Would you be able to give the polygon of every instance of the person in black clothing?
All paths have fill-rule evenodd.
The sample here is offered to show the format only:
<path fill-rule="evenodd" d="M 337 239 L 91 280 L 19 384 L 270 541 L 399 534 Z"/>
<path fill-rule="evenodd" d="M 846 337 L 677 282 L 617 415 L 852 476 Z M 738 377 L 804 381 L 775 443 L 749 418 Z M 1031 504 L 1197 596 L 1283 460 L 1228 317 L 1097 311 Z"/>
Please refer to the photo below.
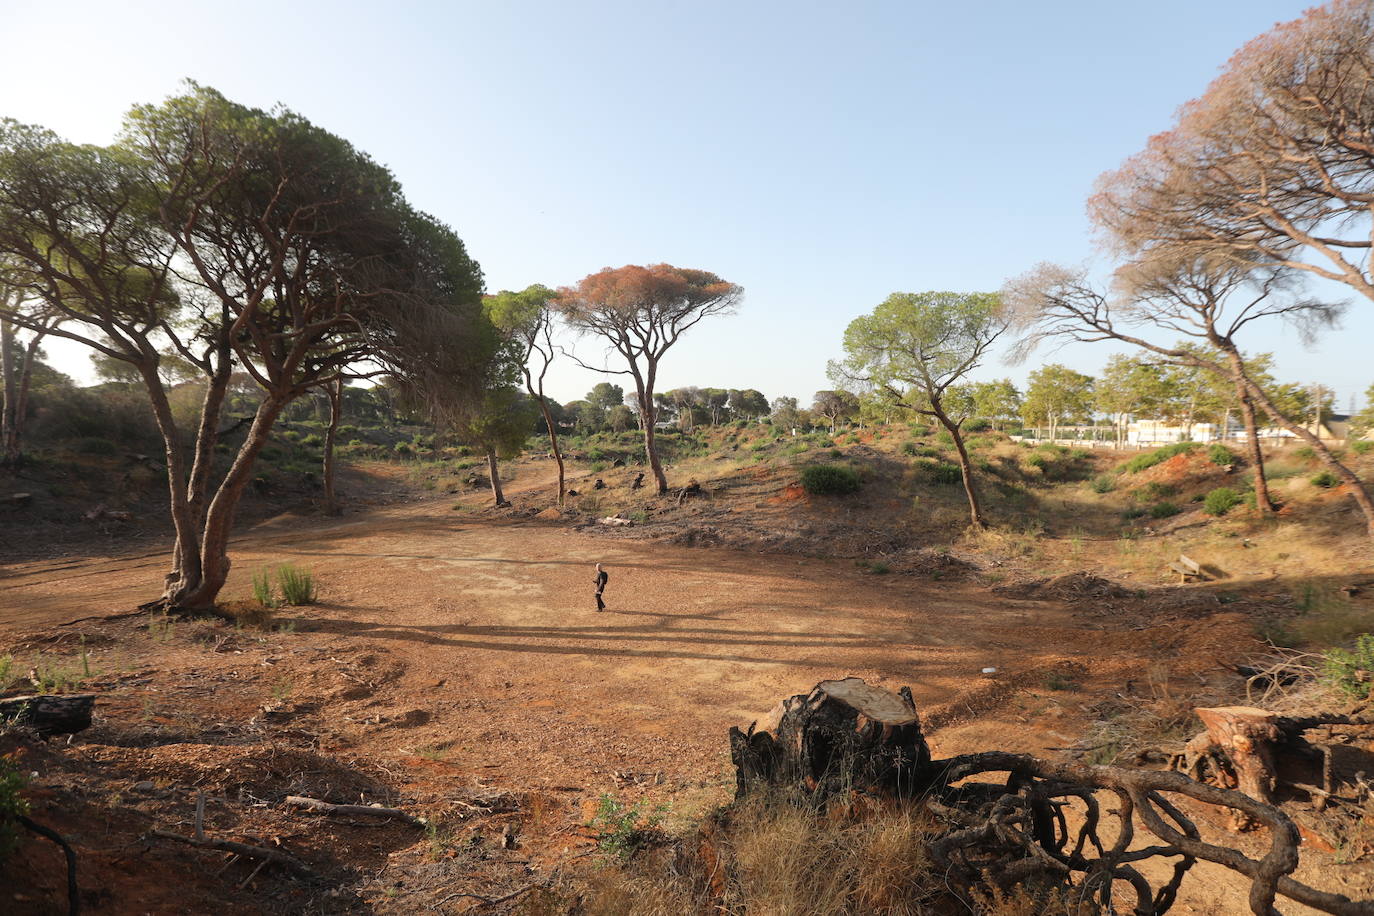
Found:
<path fill-rule="evenodd" d="M 595 594 L 597 605 L 597 611 L 601 612 L 605 610 L 605 605 L 603 599 L 603 592 L 608 580 L 608 575 L 603 569 L 601 564 L 597 562 L 596 567 L 595 588 L 596 586 Z"/>

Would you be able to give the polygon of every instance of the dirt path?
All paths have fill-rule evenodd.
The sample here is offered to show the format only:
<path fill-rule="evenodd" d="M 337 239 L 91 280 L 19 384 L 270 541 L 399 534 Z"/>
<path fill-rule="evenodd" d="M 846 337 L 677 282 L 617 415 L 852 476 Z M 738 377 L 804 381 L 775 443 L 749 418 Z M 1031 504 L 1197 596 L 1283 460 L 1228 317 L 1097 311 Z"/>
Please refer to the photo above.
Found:
<path fill-rule="evenodd" d="M 404 659 L 411 684 L 446 684 L 420 699 L 431 704 L 473 700 L 495 688 L 491 706 L 501 709 L 504 696 L 522 708 L 503 725 L 514 761 L 543 757 L 550 733 L 573 720 L 601 734 L 578 734 L 655 755 L 649 743 L 667 738 L 724 752 L 724 728 L 756 716 L 783 695 L 805 690 L 819 679 L 854 674 L 895 685 L 909 684 L 924 709 L 948 702 L 978 682 L 982 667 L 1025 673 L 1067 658 L 1090 662 L 1100 649 L 1101 632 L 1083 630 L 1056 604 L 999 600 L 972 586 L 864 574 L 847 562 L 668 547 L 633 541 L 604 541 L 560 527 L 463 519 L 440 501 L 426 501 L 339 523 L 280 519 L 244 532 L 234 550 L 235 567 L 225 596 L 247 596 L 253 571 L 288 560 L 315 571 L 323 603 L 299 616 L 300 627 L 382 647 Z M 133 556 L 33 563 L 4 567 L 0 585 L 0 618 L 7 627 L 29 630 L 129 608 L 153 596 L 166 556 L 143 553 Z M 599 560 L 610 569 L 607 613 L 597 614 L 591 592 L 592 564 Z"/>

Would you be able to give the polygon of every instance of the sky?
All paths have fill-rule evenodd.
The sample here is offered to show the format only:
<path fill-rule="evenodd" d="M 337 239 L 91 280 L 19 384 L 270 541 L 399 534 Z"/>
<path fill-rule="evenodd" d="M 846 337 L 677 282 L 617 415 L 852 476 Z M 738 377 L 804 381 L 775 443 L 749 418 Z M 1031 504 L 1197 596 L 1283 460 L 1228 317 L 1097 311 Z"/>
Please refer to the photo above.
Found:
<path fill-rule="evenodd" d="M 895 291 L 992 290 L 1044 260 L 1108 270 L 1083 209 L 1095 179 L 1170 125 L 1177 106 L 1200 93 L 1235 49 L 1276 22 L 1296 18 L 1310 0 L 1159 0 L 1146 4 L 1087 2 L 739 2 L 357 2 L 338 0 L 22 3 L 0 0 L 6 38 L 0 58 L 0 115 L 44 125 L 78 142 L 110 143 L 127 108 L 173 95 L 188 77 L 253 107 L 287 106 L 348 140 L 394 170 L 411 202 L 452 225 L 482 265 L 490 291 L 571 284 L 603 267 L 664 262 L 712 271 L 746 290 L 739 314 L 698 324 L 664 359 L 660 387 L 751 388 L 804 400 L 826 386 L 825 362 L 840 356 L 843 328 Z M 1257 330 L 1246 349 L 1275 352 L 1280 379 L 1334 387 L 1339 411 L 1373 383 L 1374 304 L 1354 302 L 1342 327 L 1305 349 L 1282 324 Z M 991 360 L 974 377 L 1023 377 L 1040 362 L 1055 361 L 1095 374 L 1114 350 L 1099 343 L 1043 353 L 1018 366 Z M 563 402 L 583 395 L 601 377 L 563 361 L 550 374 L 550 394 Z M 89 381 L 89 362 L 79 349 L 60 345 L 50 352 L 62 370 Z M 602 349 L 588 338 L 574 343 L 579 358 L 599 364 Z"/>

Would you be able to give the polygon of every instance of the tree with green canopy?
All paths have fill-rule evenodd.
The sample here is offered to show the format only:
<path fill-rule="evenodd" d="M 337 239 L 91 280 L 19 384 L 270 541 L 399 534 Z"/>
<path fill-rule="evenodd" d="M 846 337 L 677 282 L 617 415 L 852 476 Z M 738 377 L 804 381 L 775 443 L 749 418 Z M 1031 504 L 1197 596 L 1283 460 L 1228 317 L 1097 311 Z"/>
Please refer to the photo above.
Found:
<path fill-rule="evenodd" d="M 211 611 L 229 572 L 228 542 L 237 505 L 274 423 L 287 404 L 366 361 L 382 372 L 423 372 L 433 340 L 460 337 L 477 304 L 482 275 L 452 231 L 407 206 L 392 175 L 346 142 L 287 110 L 266 112 L 235 104 L 209 88 L 192 85 L 181 96 L 132 109 L 114 146 L 71 145 L 48 131 L 7 121 L 0 125 L 0 259 L 15 267 L 22 298 L 0 307 L 0 317 L 29 331 L 60 318 L 47 332 L 131 365 L 143 381 L 164 445 L 175 546 L 160 606 L 170 611 Z M 251 424 L 226 469 L 214 461 L 224 403 L 234 373 L 246 373 L 261 391 Z M 167 353 L 198 369 L 205 392 L 194 432 L 177 422 L 162 373 Z"/>
<path fill-rule="evenodd" d="M 544 393 L 545 378 L 556 353 L 553 338 L 554 310 L 552 306 L 556 294 L 550 289 L 536 283 L 519 292 L 502 291 L 486 299 L 483 305 L 489 320 L 504 334 L 517 341 L 522 351 L 520 366 L 527 393 L 540 410 L 558 471 L 558 505 L 563 506 L 565 498 L 565 465 L 558 439 L 557 424 L 551 403 Z"/>
<path fill-rule="evenodd" d="M 1021 408 L 1023 422 L 1028 426 L 1040 426 L 1048 429 L 1048 438 L 1052 441 L 1058 438 L 1059 426 L 1064 423 L 1085 423 L 1092 417 L 1094 378 L 1057 363 L 1049 363 L 1029 373 L 1027 387 Z"/>
<path fill-rule="evenodd" d="M 1169 381 L 1164 368 L 1141 358 L 1114 353 L 1093 385 L 1093 405 L 1096 410 L 1112 419 L 1117 448 L 1125 444 L 1126 426 L 1130 418 L 1155 417 L 1161 414 L 1163 406 L 1169 397 Z"/>
<path fill-rule="evenodd" d="M 986 527 L 973 470 L 961 432 L 973 403 L 966 397 L 958 412 L 952 412 L 947 401 L 949 390 L 980 364 L 1007 326 L 998 295 L 986 293 L 933 292 L 892 294 L 871 313 L 852 320 L 844 335 L 845 359 L 838 365 L 845 376 L 886 392 L 893 403 L 937 420 L 949 433 L 957 450 L 972 526 Z"/>
<path fill-rule="evenodd" d="M 827 420 L 831 434 L 835 433 L 839 421 L 857 416 L 859 406 L 857 397 L 851 392 L 840 389 L 817 391 L 813 398 L 812 412 Z"/>
<path fill-rule="evenodd" d="M 659 264 L 605 269 L 582 280 L 577 286 L 559 290 L 558 309 L 571 326 L 581 333 L 598 337 L 621 358 L 626 368 L 596 367 L 576 359 L 583 367 L 603 373 L 628 375 L 633 379 L 643 428 L 645 453 L 660 494 L 668 492 L 668 483 L 654 442 L 658 407 L 655 395 L 660 364 L 667 351 L 688 331 L 705 318 L 732 313 L 742 299 L 743 289 L 709 272 Z"/>

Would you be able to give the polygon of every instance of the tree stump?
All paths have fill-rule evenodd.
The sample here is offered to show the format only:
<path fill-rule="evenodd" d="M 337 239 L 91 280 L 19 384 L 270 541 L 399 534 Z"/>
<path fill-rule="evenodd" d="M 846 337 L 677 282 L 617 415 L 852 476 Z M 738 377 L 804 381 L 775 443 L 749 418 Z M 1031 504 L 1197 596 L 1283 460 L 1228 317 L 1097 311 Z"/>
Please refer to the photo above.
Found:
<path fill-rule="evenodd" d="M 738 798 L 759 787 L 798 789 L 813 796 L 825 797 L 854 790 L 884 795 L 909 796 L 915 792 L 931 759 L 909 687 L 895 694 L 854 677 L 820 682 L 809 694 L 793 696 L 782 701 L 760 729 L 752 722 L 747 731 L 730 728 L 731 757 L 736 769 Z"/>
<path fill-rule="evenodd" d="M 17 724 L 31 727 L 43 737 L 79 732 L 91 726 L 95 695 L 90 694 L 74 695 L 29 695 L 0 700 L 0 722 Z"/>

